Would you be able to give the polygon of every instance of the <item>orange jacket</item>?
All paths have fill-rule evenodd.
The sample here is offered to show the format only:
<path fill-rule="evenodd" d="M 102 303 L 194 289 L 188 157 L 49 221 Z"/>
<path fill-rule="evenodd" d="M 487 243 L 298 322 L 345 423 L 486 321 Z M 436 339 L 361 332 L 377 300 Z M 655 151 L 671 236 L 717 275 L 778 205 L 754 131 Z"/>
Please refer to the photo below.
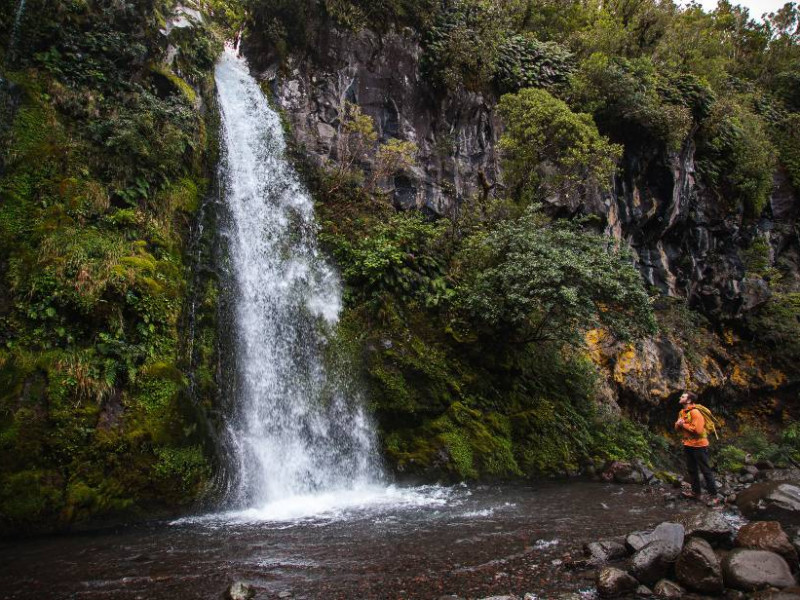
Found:
<path fill-rule="evenodd" d="M 707 447 L 709 443 L 705 429 L 705 420 L 702 414 L 693 405 L 689 405 L 686 409 L 682 409 L 679 413 L 679 418 L 685 419 L 681 429 L 683 434 L 683 445 L 691 447 Z"/>

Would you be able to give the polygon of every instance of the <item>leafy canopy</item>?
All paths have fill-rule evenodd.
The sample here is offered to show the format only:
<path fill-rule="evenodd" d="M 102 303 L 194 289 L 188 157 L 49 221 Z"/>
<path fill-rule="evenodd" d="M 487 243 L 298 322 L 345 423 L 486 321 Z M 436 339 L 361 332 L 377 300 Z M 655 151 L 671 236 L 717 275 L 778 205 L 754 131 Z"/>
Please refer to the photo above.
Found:
<path fill-rule="evenodd" d="M 549 194 L 573 195 L 588 187 L 605 187 L 609 184 L 622 149 L 601 136 L 590 114 L 573 113 L 565 103 L 544 90 L 529 88 L 518 93 L 503 96 L 498 107 L 505 126 L 505 132 L 499 144 L 503 152 L 506 182 L 515 196 L 525 200 L 537 200 Z"/>
<path fill-rule="evenodd" d="M 607 237 L 583 230 L 577 223 L 560 220 L 550 222 L 537 206 L 532 206 L 518 219 L 504 222 L 486 236 L 469 238 L 461 258 L 462 276 L 457 292 L 458 303 L 478 331 L 506 339 L 514 343 L 566 342 L 577 344 L 586 328 L 603 326 L 622 339 L 654 331 L 654 322 L 648 297 L 628 251 L 616 247 Z"/>

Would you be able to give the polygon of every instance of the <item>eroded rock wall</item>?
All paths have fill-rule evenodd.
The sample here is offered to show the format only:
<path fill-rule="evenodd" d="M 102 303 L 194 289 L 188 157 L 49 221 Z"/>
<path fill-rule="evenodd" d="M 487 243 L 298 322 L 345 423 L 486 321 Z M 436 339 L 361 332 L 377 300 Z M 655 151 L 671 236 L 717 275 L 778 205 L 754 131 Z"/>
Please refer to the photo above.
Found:
<path fill-rule="evenodd" d="M 772 366 L 770 357 L 758 351 L 736 333 L 736 321 L 768 300 L 771 292 L 764 274 L 747 265 L 755 245 L 765 251 L 769 267 L 781 263 L 788 274 L 781 283 L 786 291 L 800 290 L 800 237 L 796 231 L 800 202 L 782 172 L 777 174 L 770 204 L 759 219 L 746 219 L 702 183 L 697 174 L 694 141 L 690 135 L 679 152 L 666 154 L 656 149 L 627 146 L 611 194 L 591 194 L 582 203 L 561 198 L 549 199 L 551 210 L 556 215 L 598 214 L 607 233 L 634 248 L 643 278 L 662 297 L 663 321 L 671 321 L 674 305 L 682 300 L 709 319 L 698 325 L 682 321 L 665 323 L 661 334 L 634 347 L 596 338 L 602 333 L 590 333 L 590 352 L 609 377 L 605 396 L 640 413 L 674 405 L 673 399 L 685 388 L 712 395 L 720 402 L 757 396 L 768 406 L 779 406 L 797 399 L 798 375 Z M 315 50 L 278 59 L 265 42 L 245 44 L 245 49 L 288 120 L 296 143 L 316 166 L 335 164 L 344 102 L 356 103 L 373 119 L 380 139 L 398 138 L 415 142 L 419 149 L 414 169 L 381 183 L 398 207 L 423 209 L 439 215 L 454 216 L 463 202 L 487 197 L 503 187 L 497 143 L 503 130 L 495 110 L 497 98 L 465 91 L 455 94 L 436 93 L 420 73 L 421 43 L 410 30 L 379 35 L 373 31 L 350 32 L 329 28 L 319 36 Z M 372 158 L 361 165 L 370 171 Z"/>

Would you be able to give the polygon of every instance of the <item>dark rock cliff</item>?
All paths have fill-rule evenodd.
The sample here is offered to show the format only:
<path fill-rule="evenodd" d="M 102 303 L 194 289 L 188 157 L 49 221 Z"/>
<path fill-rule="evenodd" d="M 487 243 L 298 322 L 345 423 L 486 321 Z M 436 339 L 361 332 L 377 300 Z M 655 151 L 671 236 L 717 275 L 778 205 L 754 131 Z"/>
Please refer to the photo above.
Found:
<path fill-rule="evenodd" d="M 662 298 L 662 310 L 682 301 L 709 320 L 689 331 L 682 323 L 667 325 L 659 336 L 634 347 L 602 342 L 602 332 L 591 332 L 589 341 L 595 361 L 606 369 L 609 385 L 606 396 L 629 407 L 658 405 L 686 388 L 713 394 L 718 400 L 755 394 L 774 406 L 796 395 L 797 376 L 769 365 L 770 360 L 741 338 L 737 323 L 768 300 L 771 293 L 765 274 L 747 264 L 757 252 L 766 268 L 782 265 L 784 290 L 796 291 L 800 286 L 800 237 L 796 231 L 800 201 L 784 175 L 778 171 L 770 203 L 758 219 L 748 219 L 731 208 L 697 176 L 694 139 L 690 136 L 677 154 L 628 144 L 611 194 L 589 194 L 590 200 L 582 204 L 555 198 L 549 202 L 555 215 L 592 214 L 600 216 L 606 232 L 634 248 L 643 278 Z M 312 51 L 291 54 L 279 60 L 266 42 L 255 36 L 244 47 L 260 77 L 269 84 L 290 125 L 296 143 L 312 162 L 319 166 L 336 162 L 340 119 L 345 102 L 357 103 L 374 121 L 380 139 L 398 138 L 415 142 L 419 149 L 415 168 L 382 184 L 398 207 L 420 209 L 452 217 L 467 200 L 492 195 L 503 186 L 497 144 L 503 129 L 495 110 L 497 98 L 466 91 L 456 94 L 437 94 L 420 73 L 421 45 L 411 30 L 380 35 L 367 29 L 357 33 L 330 28 L 322 30 Z"/>

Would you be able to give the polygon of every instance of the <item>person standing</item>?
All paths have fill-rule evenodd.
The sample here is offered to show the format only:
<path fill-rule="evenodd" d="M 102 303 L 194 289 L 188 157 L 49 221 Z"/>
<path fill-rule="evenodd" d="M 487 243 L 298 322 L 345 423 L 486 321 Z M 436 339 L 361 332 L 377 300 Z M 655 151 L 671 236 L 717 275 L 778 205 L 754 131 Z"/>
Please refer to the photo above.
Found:
<path fill-rule="evenodd" d="M 684 392 L 680 397 L 681 410 L 675 423 L 675 430 L 683 433 L 683 444 L 688 473 L 693 493 L 687 495 L 696 499 L 701 497 L 702 489 L 699 475 L 701 471 L 705 482 L 707 491 L 711 496 L 713 502 L 716 498 L 717 488 L 714 476 L 709 464 L 709 443 L 704 415 L 694 406 L 697 396 L 690 392 Z"/>

